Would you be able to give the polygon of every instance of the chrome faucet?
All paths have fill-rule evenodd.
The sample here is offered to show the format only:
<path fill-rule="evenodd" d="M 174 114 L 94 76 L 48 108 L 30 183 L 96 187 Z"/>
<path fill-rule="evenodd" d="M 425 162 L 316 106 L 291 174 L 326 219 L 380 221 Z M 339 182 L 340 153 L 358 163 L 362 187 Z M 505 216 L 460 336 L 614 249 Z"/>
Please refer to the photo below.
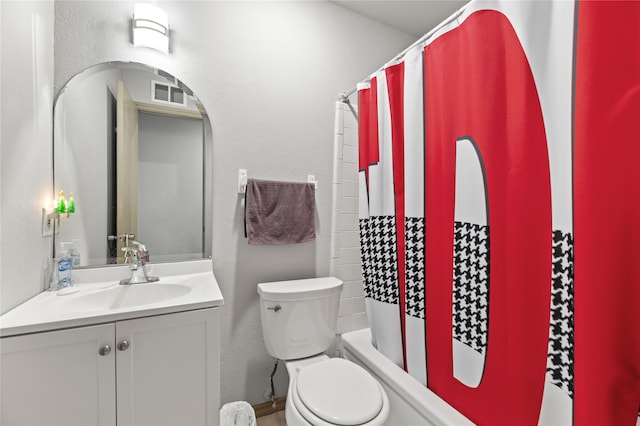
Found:
<path fill-rule="evenodd" d="M 141 283 L 147 283 L 159 281 L 159 277 L 155 276 L 149 276 L 146 269 L 146 265 L 149 260 L 149 253 L 144 244 L 134 240 L 130 242 L 137 247 L 124 247 L 122 251 L 125 251 L 125 258 L 130 256 L 133 260 L 129 267 L 132 272 L 131 277 L 120 281 L 120 285 L 127 285 Z M 142 274 L 138 273 L 141 269 Z"/>

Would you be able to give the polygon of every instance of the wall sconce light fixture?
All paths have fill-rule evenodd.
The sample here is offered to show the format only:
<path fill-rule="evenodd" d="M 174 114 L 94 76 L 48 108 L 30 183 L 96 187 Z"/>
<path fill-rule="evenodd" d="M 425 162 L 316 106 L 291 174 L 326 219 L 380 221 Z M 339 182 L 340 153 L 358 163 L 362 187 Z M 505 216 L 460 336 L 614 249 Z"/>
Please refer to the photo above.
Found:
<path fill-rule="evenodd" d="M 134 13 L 132 22 L 133 38 L 133 43 L 136 47 L 140 46 L 152 48 L 167 53 L 169 52 L 169 28 L 168 17 L 166 13 L 156 7 L 146 4 L 137 5 Z"/>
<path fill-rule="evenodd" d="M 50 205 L 43 208 L 42 211 L 42 233 L 43 237 L 50 236 L 58 233 L 60 225 L 60 218 L 68 217 L 75 212 L 76 204 L 72 193 L 70 193 L 68 199 L 65 198 L 63 191 L 60 191 L 58 198 L 51 200 Z"/>

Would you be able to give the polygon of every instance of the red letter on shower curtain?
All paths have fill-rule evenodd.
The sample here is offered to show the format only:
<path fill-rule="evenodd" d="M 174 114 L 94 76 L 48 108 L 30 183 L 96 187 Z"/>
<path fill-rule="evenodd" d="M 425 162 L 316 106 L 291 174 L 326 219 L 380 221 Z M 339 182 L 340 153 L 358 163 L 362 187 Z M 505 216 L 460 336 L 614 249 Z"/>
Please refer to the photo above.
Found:
<path fill-rule="evenodd" d="M 358 90 L 358 106 L 359 110 L 358 125 L 359 146 L 358 149 L 359 158 L 358 163 L 359 170 L 367 172 L 369 166 L 379 162 L 379 148 L 377 94 L 377 81 L 374 76 L 370 82 L 370 87 L 364 89 Z"/>
<path fill-rule="evenodd" d="M 635 425 L 640 405 L 640 321 L 637 314 L 640 300 L 640 171 L 638 164 L 640 157 L 640 55 L 638 51 L 640 2 L 589 2 L 579 2 L 575 87 L 574 182 L 575 278 L 575 382 L 574 417 L 576 425 Z"/>
<path fill-rule="evenodd" d="M 428 387 L 476 423 L 496 425 L 525 425 L 538 423 L 545 378 L 550 309 L 552 242 L 550 177 L 545 129 L 535 83 L 526 57 L 515 33 L 505 16 L 495 11 L 480 11 L 471 15 L 457 28 L 441 36 L 425 48 L 425 115 L 426 293 L 426 323 Z M 483 376 L 478 388 L 470 388 L 453 377 L 452 328 L 452 283 L 456 139 L 469 135 L 476 142 L 485 165 L 490 239 L 489 318 L 487 354 Z"/>

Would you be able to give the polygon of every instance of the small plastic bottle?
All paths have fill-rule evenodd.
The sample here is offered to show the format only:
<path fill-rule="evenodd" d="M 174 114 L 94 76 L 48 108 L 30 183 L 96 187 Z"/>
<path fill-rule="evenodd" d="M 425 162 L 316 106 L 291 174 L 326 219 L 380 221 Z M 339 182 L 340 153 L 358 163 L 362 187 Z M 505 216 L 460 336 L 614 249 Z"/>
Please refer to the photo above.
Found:
<path fill-rule="evenodd" d="M 69 257 L 71 258 L 72 264 L 72 268 L 74 269 L 80 266 L 81 262 L 81 260 L 79 248 L 79 244 L 80 240 L 72 240 L 68 253 Z"/>
<path fill-rule="evenodd" d="M 72 261 L 69 255 L 69 245 L 72 243 L 60 243 L 61 248 L 56 259 L 56 278 L 57 282 L 56 289 L 59 289 L 73 285 L 72 284 Z"/>

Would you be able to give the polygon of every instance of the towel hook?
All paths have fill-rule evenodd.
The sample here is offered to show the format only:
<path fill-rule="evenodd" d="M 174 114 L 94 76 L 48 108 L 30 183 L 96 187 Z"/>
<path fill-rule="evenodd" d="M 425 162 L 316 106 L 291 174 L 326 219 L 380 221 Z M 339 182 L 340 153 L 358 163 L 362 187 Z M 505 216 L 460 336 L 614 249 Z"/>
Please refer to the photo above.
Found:
<path fill-rule="evenodd" d="M 247 179 L 247 170 L 245 169 L 239 169 L 238 172 L 238 194 L 242 194 L 246 193 Z"/>
<path fill-rule="evenodd" d="M 317 190 L 317 183 L 318 183 L 314 175 L 308 175 L 307 183 L 313 183 L 316 190 Z"/>

